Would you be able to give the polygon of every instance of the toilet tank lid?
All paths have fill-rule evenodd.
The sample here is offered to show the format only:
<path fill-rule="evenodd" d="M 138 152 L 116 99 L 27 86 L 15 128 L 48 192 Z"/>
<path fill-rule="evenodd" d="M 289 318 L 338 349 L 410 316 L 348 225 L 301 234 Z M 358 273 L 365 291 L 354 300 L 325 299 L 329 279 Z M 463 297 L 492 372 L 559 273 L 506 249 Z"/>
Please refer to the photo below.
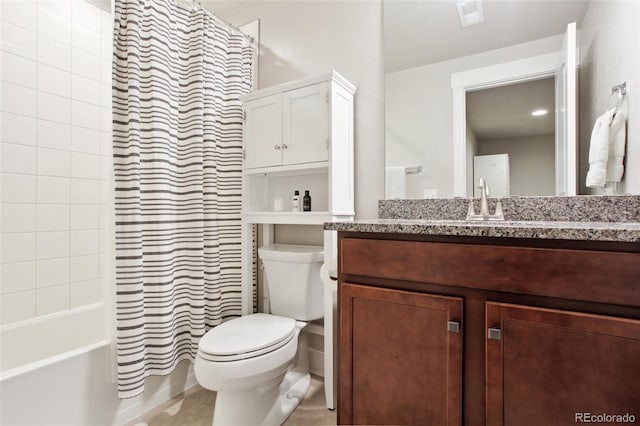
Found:
<path fill-rule="evenodd" d="M 264 260 L 288 261 L 289 262 L 304 263 L 323 262 L 324 260 L 323 246 L 302 245 L 272 244 L 258 248 L 259 257 Z"/>

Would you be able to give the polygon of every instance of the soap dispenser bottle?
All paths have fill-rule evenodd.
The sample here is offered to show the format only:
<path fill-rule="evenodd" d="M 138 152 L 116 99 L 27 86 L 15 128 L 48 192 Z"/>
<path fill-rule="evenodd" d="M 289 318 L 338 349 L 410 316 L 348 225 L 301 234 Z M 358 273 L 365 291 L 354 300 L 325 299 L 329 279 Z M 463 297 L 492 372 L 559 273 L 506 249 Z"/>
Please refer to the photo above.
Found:
<path fill-rule="evenodd" d="M 300 202 L 299 191 L 297 190 L 295 190 L 292 199 L 292 211 L 295 212 L 299 212 L 300 210 Z"/>
<path fill-rule="evenodd" d="M 311 197 L 309 193 L 309 190 L 305 190 L 305 194 L 303 197 L 303 211 L 311 211 Z"/>

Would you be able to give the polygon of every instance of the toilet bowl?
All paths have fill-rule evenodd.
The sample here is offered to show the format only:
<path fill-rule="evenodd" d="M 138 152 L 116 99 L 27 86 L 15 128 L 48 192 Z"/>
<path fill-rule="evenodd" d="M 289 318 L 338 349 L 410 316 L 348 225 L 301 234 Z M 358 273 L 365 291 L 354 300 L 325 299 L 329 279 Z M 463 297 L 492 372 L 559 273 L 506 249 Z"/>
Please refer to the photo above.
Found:
<path fill-rule="evenodd" d="M 309 387 L 310 381 L 306 335 L 300 333 L 308 321 L 322 317 L 322 288 L 319 271 L 323 258 L 322 247 L 310 246 L 273 245 L 259 248 L 259 255 L 263 262 L 271 298 L 272 314 L 256 313 L 225 322 L 206 333 L 200 341 L 194 367 L 196 377 L 201 386 L 217 392 L 214 410 L 213 425 L 281 425 L 304 397 Z"/>

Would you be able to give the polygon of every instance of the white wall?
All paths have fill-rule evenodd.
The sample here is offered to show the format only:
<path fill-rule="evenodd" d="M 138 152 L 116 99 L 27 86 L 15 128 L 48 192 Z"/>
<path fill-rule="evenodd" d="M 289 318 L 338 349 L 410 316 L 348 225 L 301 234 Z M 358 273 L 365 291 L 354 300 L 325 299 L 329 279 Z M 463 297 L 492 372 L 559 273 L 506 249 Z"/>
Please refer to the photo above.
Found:
<path fill-rule="evenodd" d="M 75 309 L 102 303 L 105 291 L 104 286 L 106 222 L 111 201 L 108 196 L 111 166 L 111 78 L 112 26 L 110 14 L 82 0 L 55 0 L 43 2 L 17 0 L 2 2 L 1 77 L 1 161 L 2 248 L 1 255 L 0 336 L 5 344 L 2 349 L 2 371 L 11 368 L 105 339 L 107 335 L 106 315 L 77 323 L 71 328 L 56 326 L 70 321 L 60 319 Z M 26 347 L 32 349 L 25 355 L 22 351 Z M 21 344 L 22 327 L 25 341 Z"/>
<path fill-rule="evenodd" d="M 588 156 L 590 133 L 595 119 L 604 112 L 611 91 L 611 87 L 625 81 L 627 82 L 627 98 L 623 109 L 627 118 L 627 150 L 624 177 L 619 189 L 624 193 L 640 194 L 640 25 L 640 1 L 599 1 L 593 0 L 590 4 L 580 27 L 579 39 L 581 58 L 579 73 L 580 134 L 580 193 L 597 193 L 597 190 L 585 187 L 585 180 L 588 169 Z"/>
<path fill-rule="evenodd" d="M 258 88 L 264 88 L 287 81 L 336 70 L 356 86 L 355 106 L 355 210 L 358 218 L 377 218 L 377 200 L 384 198 L 384 86 L 383 65 L 382 0 L 352 1 L 251 1 L 222 17 L 237 26 L 260 18 L 260 53 Z"/>
<path fill-rule="evenodd" d="M 439 197 L 453 197 L 453 149 L 452 94 L 450 78 L 452 73 L 558 51 L 561 45 L 562 35 L 551 37 L 465 57 L 391 73 L 385 76 L 386 148 L 388 166 L 412 164 L 418 160 L 422 166 L 427 188 L 437 188 Z"/>
<path fill-rule="evenodd" d="M 509 154 L 509 171 L 510 191 L 511 195 L 527 196 L 532 195 L 542 196 L 547 195 L 555 195 L 555 135 L 542 135 L 529 137 L 488 140 L 478 140 L 476 155 Z"/>

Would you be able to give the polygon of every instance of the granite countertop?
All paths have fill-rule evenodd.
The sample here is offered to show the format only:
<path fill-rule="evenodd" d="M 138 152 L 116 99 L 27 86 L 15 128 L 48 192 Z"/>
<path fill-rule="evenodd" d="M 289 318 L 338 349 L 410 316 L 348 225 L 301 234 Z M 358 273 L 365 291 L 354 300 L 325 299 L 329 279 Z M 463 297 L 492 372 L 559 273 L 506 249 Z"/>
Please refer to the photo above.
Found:
<path fill-rule="evenodd" d="M 640 223 L 628 222 L 600 222 L 534 221 L 500 221 L 488 222 L 457 220 L 399 219 L 375 219 L 344 222 L 337 222 L 325 223 L 324 230 L 359 232 L 412 234 L 442 236 L 492 237 L 570 240 L 633 242 L 640 242 Z"/>
<path fill-rule="evenodd" d="M 508 197 L 500 199 L 506 221 L 464 221 L 471 198 L 437 199 L 381 200 L 378 205 L 378 219 L 349 222 L 326 223 L 324 229 L 342 231 L 412 234 L 440 236 L 489 237 L 622 242 L 640 242 L 640 195 L 614 195 L 608 196 L 536 197 Z M 489 199 L 490 212 L 494 212 L 496 199 Z M 479 200 L 474 198 L 475 211 L 479 211 Z"/>

